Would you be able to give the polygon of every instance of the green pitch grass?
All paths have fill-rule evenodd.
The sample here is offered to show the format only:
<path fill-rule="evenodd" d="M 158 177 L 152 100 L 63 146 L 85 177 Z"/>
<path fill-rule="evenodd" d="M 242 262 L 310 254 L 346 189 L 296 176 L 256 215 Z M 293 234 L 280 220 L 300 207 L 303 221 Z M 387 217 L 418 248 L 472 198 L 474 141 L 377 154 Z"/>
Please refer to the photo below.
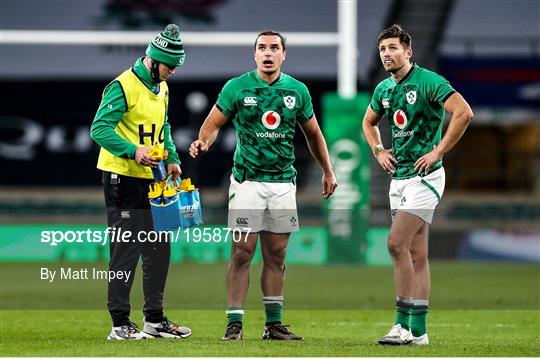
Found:
<path fill-rule="evenodd" d="M 394 319 L 393 305 L 392 268 L 343 266 L 329 267 L 291 266 L 287 272 L 285 321 L 294 332 L 307 338 L 304 342 L 268 342 L 260 339 L 264 319 L 258 283 L 259 265 L 252 268 L 252 284 L 248 295 L 243 342 L 221 342 L 225 327 L 224 263 L 209 265 L 186 263 L 171 267 L 166 298 L 167 316 L 192 328 L 193 336 L 184 340 L 147 340 L 139 342 L 109 342 L 105 340 L 110 328 L 108 313 L 104 310 L 106 294 L 106 283 L 95 281 L 64 281 L 49 284 L 39 280 L 40 267 L 90 267 L 105 268 L 103 264 L 86 263 L 34 264 L 1 264 L 1 280 L 2 308 L 0 320 L 0 355 L 5 356 L 319 356 L 540 356 L 540 267 L 528 265 L 447 263 L 435 261 L 432 265 L 433 295 L 428 327 L 431 344 L 426 347 L 382 347 L 375 342 L 388 331 Z M 140 272 L 132 294 L 134 307 L 141 307 Z M 142 313 L 134 308 L 131 319 L 142 326 Z"/>
<path fill-rule="evenodd" d="M 426 347 L 384 347 L 376 344 L 376 340 L 389 330 L 393 311 L 313 310 L 288 310 L 284 316 L 296 333 L 305 336 L 305 342 L 269 342 L 261 340 L 263 313 L 260 309 L 248 312 L 245 322 L 244 342 L 221 342 L 225 327 L 223 310 L 209 310 L 169 311 L 168 315 L 193 329 L 192 337 L 181 340 L 147 340 L 139 342 L 109 342 L 105 340 L 110 325 L 107 313 L 103 311 L 87 310 L 60 311 L 38 310 L 27 311 L 9 310 L 2 313 L 2 356 L 227 356 L 231 357 L 240 356 L 536 356 L 540 355 L 539 340 L 539 320 L 537 311 L 485 311 L 481 310 L 467 311 L 446 310 L 434 311 L 430 314 L 430 345 Z"/>

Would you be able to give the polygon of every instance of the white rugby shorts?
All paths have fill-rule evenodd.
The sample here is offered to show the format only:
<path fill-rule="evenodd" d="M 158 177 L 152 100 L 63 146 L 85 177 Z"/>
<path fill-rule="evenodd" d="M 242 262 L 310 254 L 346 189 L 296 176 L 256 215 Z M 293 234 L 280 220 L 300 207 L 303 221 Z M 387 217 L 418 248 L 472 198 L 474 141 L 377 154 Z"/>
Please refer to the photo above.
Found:
<path fill-rule="evenodd" d="M 299 231 L 299 223 L 296 202 L 296 186 L 292 183 L 284 183 L 260 182 L 247 180 L 241 183 L 237 182 L 232 175 L 230 179 L 229 196 L 229 200 L 228 227 L 233 229 L 237 228 L 244 232 L 248 231 L 253 232 L 267 231 L 275 233 L 289 233 Z"/>
<path fill-rule="evenodd" d="M 431 224 L 436 206 L 440 201 L 444 192 L 445 182 L 445 169 L 441 166 L 440 168 L 425 176 L 417 176 L 406 179 L 393 179 L 390 185 L 389 196 L 392 219 L 393 220 L 397 211 L 404 211 L 416 215 L 426 222 Z"/>

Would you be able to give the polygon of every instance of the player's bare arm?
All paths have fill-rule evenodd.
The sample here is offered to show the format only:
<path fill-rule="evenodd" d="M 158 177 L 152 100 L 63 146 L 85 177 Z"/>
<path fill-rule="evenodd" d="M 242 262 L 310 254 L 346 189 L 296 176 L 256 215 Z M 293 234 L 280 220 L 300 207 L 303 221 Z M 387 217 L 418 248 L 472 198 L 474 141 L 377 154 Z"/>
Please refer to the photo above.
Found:
<path fill-rule="evenodd" d="M 452 116 L 447 130 L 438 146 L 430 152 L 418 159 L 415 164 L 414 168 L 421 173 L 424 172 L 428 172 L 432 165 L 441 160 L 444 155 L 452 149 L 462 136 L 474 116 L 472 110 L 469 105 L 461 95 L 456 92 L 448 98 L 444 104 L 445 110 L 453 114 Z"/>
<path fill-rule="evenodd" d="M 323 171 L 322 184 L 323 192 L 322 194 L 325 199 L 329 198 L 334 192 L 338 184 L 332 166 L 327 148 L 326 142 L 314 115 L 311 119 L 304 123 L 300 123 L 300 127 L 305 135 L 308 146 L 312 155 L 321 167 Z"/>
<path fill-rule="evenodd" d="M 215 106 L 213 107 L 200 129 L 198 139 L 192 142 L 190 146 L 189 151 L 191 157 L 196 158 L 201 155 L 207 152 L 216 139 L 220 129 L 227 121 L 228 118 Z"/>
<path fill-rule="evenodd" d="M 387 172 L 394 172 L 396 161 L 392 153 L 391 149 L 384 149 L 378 125 L 382 117 L 372 110 L 371 106 L 368 106 L 362 124 L 363 132 L 370 147 L 380 166 Z"/>

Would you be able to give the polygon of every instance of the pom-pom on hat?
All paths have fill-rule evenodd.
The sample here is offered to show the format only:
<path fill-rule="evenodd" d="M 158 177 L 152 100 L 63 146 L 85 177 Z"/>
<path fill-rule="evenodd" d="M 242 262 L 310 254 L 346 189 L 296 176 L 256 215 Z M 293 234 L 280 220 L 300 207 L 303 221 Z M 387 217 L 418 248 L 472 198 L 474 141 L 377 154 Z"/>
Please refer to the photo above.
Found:
<path fill-rule="evenodd" d="M 185 57 L 185 53 L 180 35 L 180 30 L 178 26 L 174 24 L 170 24 L 166 26 L 165 30 L 156 36 L 149 44 L 146 50 L 146 55 L 155 61 L 160 62 L 172 67 L 183 65 Z"/>

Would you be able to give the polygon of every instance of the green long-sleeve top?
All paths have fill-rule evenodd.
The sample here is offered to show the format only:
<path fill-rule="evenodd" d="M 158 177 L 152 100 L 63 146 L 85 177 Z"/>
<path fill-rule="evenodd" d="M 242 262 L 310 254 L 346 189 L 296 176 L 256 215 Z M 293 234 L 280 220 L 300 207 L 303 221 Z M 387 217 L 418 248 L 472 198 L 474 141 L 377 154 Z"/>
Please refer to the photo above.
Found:
<path fill-rule="evenodd" d="M 127 141 L 116 133 L 115 129 L 122 118 L 127 109 L 127 104 L 121 84 L 117 81 L 113 81 L 105 88 L 102 99 L 92 124 L 91 129 L 91 138 L 99 145 L 116 156 L 133 160 L 138 146 Z M 154 84 L 151 74 L 142 61 L 145 58 L 139 58 L 133 66 L 133 70 L 146 87 L 155 93 L 159 93 L 159 84 Z M 180 164 L 180 161 L 171 134 L 170 124 L 168 122 L 168 117 L 166 112 L 164 126 L 164 147 L 168 152 L 167 164 L 173 163 Z"/>

